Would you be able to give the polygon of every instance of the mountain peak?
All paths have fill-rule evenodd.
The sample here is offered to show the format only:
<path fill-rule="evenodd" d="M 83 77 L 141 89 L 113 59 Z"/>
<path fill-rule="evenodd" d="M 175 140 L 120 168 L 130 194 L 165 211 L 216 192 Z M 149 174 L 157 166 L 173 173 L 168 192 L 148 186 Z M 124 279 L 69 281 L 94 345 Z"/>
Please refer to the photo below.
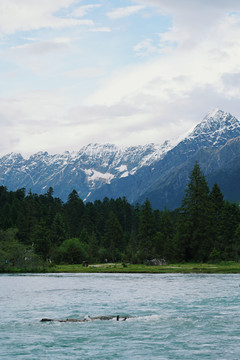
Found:
<path fill-rule="evenodd" d="M 114 153 L 120 149 L 116 146 L 117 145 L 107 143 L 105 144 L 95 143 L 91 143 L 87 145 L 82 147 L 79 152 L 79 153 L 83 153 L 87 154 L 91 156 L 96 156 L 100 154 L 100 153 L 102 154 L 107 152 L 108 153 Z"/>
<path fill-rule="evenodd" d="M 212 108 L 205 117 L 204 119 L 208 119 L 212 118 L 216 119 L 222 117 L 224 114 L 225 113 L 221 110 L 217 108 Z"/>
<path fill-rule="evenodd" d="M 233 116 L 229 113 L 226 113 L 221 110 L 217 109 L 212 109 L 204 118 L 193 130 L 188 136 L 188 139 L 200 139 L 207 138 L 209 143 L 209 140 L 213 141 L 216 145 L 218 144 L 217 140 L 221 138 L 221 143 L 227 139 L 236 137 L 240 135 L 240 122 Z"/>
<path fill-rule="evenodd" d="M 139 196 L 161 179 L 163 185 L 166 182 L 170 173 L 197 154 L 199 149 L 207 149 L 211 152 L 221 148 L 230 140 L 240 136 L 240 123 L 234 116 L 219 109 L 212 109 L 196 127 L 183 137 L 173 142 L 166 142 L 162 144 L 151 144 L 120 147 L 113 144 L 107 144 L 91 143 L 82 147 L 79 151 L 67 152 L 60 154 L 51 155 L 46 152 L 39 152 L 25 159 L 19 154 L 11 153 L 0 159 L 0 185 L 7 186 L 11 191 L 23 187 L 37 193 L 45 193 L 47 188 L 53 187 L 56 195 L 65 200 L 70 192 L 75 188 L 81 198 L 91 201 L 105 197 L 113 197 L 126 196 L 131 201 L 137 201 Z M 163 203 L 167 200 L 162 198 Z"/>

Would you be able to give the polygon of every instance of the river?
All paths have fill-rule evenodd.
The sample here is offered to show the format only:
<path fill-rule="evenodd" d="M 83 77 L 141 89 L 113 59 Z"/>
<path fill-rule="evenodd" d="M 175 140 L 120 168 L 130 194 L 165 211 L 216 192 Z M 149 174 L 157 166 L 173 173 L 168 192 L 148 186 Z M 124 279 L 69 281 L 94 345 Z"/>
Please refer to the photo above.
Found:
<path fill-rule="evenodd" d="M 0 359 L 105 359 L 153 359 L 174 360 L 216 359 L 240 360 L 240 300 L 240 275 L 175 274 L 22 274 L 20 275 L 0 275 Z M 134 316 L 125 321 L 107 320 L 86 321 L 77 323 L 67 322 L 39 322 L 43 318 L 63 319 L 70 318 L 83 318 L 87 316 Z"/>

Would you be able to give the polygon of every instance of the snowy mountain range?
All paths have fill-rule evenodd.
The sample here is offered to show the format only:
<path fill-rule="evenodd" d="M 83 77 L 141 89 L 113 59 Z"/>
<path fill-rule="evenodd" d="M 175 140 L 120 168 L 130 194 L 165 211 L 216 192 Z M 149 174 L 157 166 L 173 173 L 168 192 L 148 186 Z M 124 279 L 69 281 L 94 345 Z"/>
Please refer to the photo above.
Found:
<path fill-rule="evenodd" d="M 93 201 L 97 199 L 102 199 L 106 196 L 116 198 L 124 195 L 131 203 L 144 201 L 147 196 L 156 208 L 168 207 L 173 208 L 179 205 L 191 170 L 195 161 L 198 160 L 202 169 L 210 180 L 214 181 L 214 174 L 220 173 L 226 165 L 228 166 L 233 161 L 233 168 L 237 168 L 237 163 L 233 159 L 240 156 L 240 122 L 233 116 L 220 110 L 213 110 L 196 127 L 180 140 L 173 142 L 167 141 L 162 144 L 152 144 L 122 148 L 109 144 L 90 144 L 82 148 L 77 152 L 64 152 L 63 154 L 51 155 L 46 152 L 40 152 L 33 155 L 28 159 L 24 159 L 21 154 L 12 153 L 0 158 L 0 185 L 4 185 L 10 190 L 15 190 L 21 188 L 40 194 L 45 194 L 50 186 L 54 188 L 54 195 L 60 197 L 64 202 L 73 189 L 77 191 L 80 197 L 86 201 Z"/>

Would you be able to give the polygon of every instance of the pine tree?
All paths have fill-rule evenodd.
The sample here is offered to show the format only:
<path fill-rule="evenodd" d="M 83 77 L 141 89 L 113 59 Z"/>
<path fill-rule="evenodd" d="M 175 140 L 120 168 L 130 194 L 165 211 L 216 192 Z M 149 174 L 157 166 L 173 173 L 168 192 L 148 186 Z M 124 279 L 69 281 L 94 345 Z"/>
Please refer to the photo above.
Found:
<path fill-rule="evenodd" d="M 54 191 L 52 187 L 50 186 L 46 194 L 46 198 L 47 197 L 51 199 L 53 199 L 53 195 Z"/>
<path fill-rule="evenodd" d="M 139 229 L 139 249 L 141 253 L 142 258 L 142 262 L 148 260 L 152 257 L 153 253 L 153 242 L 155 234 L 155 224 L 153 211 L 150 203 L 148 199 L 147 198 L 141 208 L 140 218 Z"/>
<path fill-rule="evenodd" d="M 121 250 L 123 250 L 123 231 L 121 226 L 115 214 L 111 211 L 105 225 L 104 243 L 104 247 L 108 250 L 109 256 L 109 258 L 113 261 L 119 260 Z"/>
<path fill-rule="evenodd" d="M 235 232 L 235 249 L 234 247 L 235 253 L 235 258 L 234 260 L 238 262 L 239 262 L 240 248 L 240 226 L 239 224 Z"/>
<path fill-rule="evenodd" d="M 220 250 L 222 259 L 227 261 L 232 260 L 236 260 L 238 257 L 238 232 L 237 230 L 240 223 L 240 209 L 238 204 L 234 202 L 230 203 L 229 201 L 225 201 L 222 212 L 220 228 Z"/>
<path fill-rule="evenodd" d="M 89 237 L 89 261 L 94 262 L 98 261 L 98 254 L 99 246 L 98 241 L 96 237 L 96 234 L 93 232 Z"/>
<path fill-rule="evenodd" d="M 42 220 L 39 224 L 35 225 L 32 233 L 31 240 L 34 247 L 35 252 L 40 255 L 41 255 L 44 260 L 46 260 L 49 255 L 51 249 L 50 232 L 48 228 L 45 223 Z"/>
<path fill-rule="evenodd" d="M 69 195 L 68 200 L 64 207 L 65 212 L 66 222 L 68 225 L 69 236 L 72 237 L 79 237 L 80 234 L 82 229 L 81 228 L 81 220 L 85 210 L 85 206 L 82 200 L 80 199 L 76 190 L 73 190 Z"/>
<path fill-rule="evenodd" d="M 39 221 L 39 212 L 38 205 L 39 207 L 37 195 L 30 193 L 23 201 L 23 209 L 18 215 L 17 222 L 17 226 L 19 230 L 18 236 L 21 241 L 25 244 L 31 244 L 32 242 L 31 238 L 32 236 L 33 230 L 35 226 Z"/>
<path fill-rule="evenodd" d="M 220 260 L 220 236 L 221 228 L 222 212 L 224 205 L 224 198 L 222 193 L 218 185 L 215 183 L 213 186 L 212 190 L 210 193 L 210 200 L 212 212 L 212 218 L 211 227 L 213 242 L 213 247 L 210 256 L 210 260 L 214 260 L 215 261 Z"/>
<path fill-rule="evenodd" d="M 180 260 L 187 261 L 206 261 L 208 258 L 213 245 L 213 240 L 211 236 L 211 218 L 212 214 L 211 205 L 209 197 L 209 189 L 205 177 L 200 168 L 197 162 L 196 162 L 190 176 L 190 181 L 187 187 L 185 195 L 180 210 L 180 214 L 176 239 Z"/>
<path fill-rule="evenodd" d="M 64 222 L 61 214 L 59 213 L 57 213 L 54 219 L 51 230 L 51 240 L 54 245 L 60 245 L 66 238 L 66 230 Z"/>
<path fill-rule="evenodd" d="M 173 241 L 174 229 L 173 222 L 171 216 L 170 211 L 165 208 L 160 217 L 159 226 L 159 230 L 156 235 L 154 240 L 155 244 L 155 250 L 157 255 L 167 260 L 175 258 L 174 257 L 174 252 Z"/>
<path fill-rule="evenodd" d="M 220 188 L 219 188 L 218 184 L 214 183 L 212 190 L 210 193 L 210 199 L 212 203 L 214 208 L 214 212 L 217 219 L 220 219 L 223 206 L 224 206 L 224 198 Z"/>

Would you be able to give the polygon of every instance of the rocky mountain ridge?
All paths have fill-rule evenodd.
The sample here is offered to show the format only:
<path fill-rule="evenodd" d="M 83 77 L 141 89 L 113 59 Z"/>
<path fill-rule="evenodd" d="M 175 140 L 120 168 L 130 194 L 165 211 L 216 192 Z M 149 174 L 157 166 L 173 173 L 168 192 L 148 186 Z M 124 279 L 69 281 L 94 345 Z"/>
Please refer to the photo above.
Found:
<path fill-rule="evenodd" d="M 87 201 L 93 201 L 97 199 L 102 199 L 106 196 L 115 198 L 125 195 L 130 202 L 144 201 L 147 195 L 156 208 L 168 207 L 173 208 L 179 205 L 180 197 L 184 192 L 189 173 L 194 161 L 199 161 L 208 175 L 218 172 L 225 166 L 226 153 L 228 152 L 228 162 L 239 154 L 240 132 L 240 121 L 230 114 L 217 109 L 210 112 L 197 126 L 175 143 L 167 141 L 162 144 L 152 144 L 120 148 L 112 144 L 90 144 L 82 148 L 77 152 L 65 152 L 61 154 L 51 155 L 46 152 L 40 152 L 33 155 L 28 159 L 24 159 L 21 154 L 8 154 L 0 159 L 0 185 L 4 185 L 10 190 L 15 190 L 23 187 L 37 193 L 46 193 L 51 185 L 54 190 L 54 195 L 59 197 L 66 201 L 69 193 L 75 188 L 81 198 Z"/>
<path fill-rule="evenodd" d="M 220 110 L 213 110 L 207 114 L 203 121 L 199 124 L 184 137 L 160 159 L 156 161 L 146 168 L 141 168 L 132 176 L 122 179 L 114 180 L 109 184 L 105 184 L 100 188 L 95 190 L 93 194 L 90 196 L 90 200 L 97 198 L 101 199 L 105 196 L 109 197 L 126 196 L 130 202 L 142 202 L 147 196 L 155 208 L 163 208 L 165 205 L 172 209 L 180 205 L 181 198 L 183 197 L 189 174 L 194 164 L 194 161 L 199 161 L 202 167 L 201 155 L 203 151 L 211 153 L 224 146 L 227 142 L 240 136 L 240 121 L 233 116 Z M 204 165 L 204 172 L 208 167 L 208 165 Z M 218 161 L 221 168 L 221 157 Z M 209 154 L 206 160 L 210 161 Z"/>
<path fill-rule="evenodd" d="M 90 144 L 81 148 L 79 152 L 69 152 L 67 151 L 62 154 L 51 155 L 46 152 L 39 152 L 29 157 L 29 159 L 24 159 L 21 154 L 10 153 L 4 156 L 0 159 L 0 184 L 8 187 L 9 190 L 14 190 L 23 187 L 37 193 L 44 193 L 51 185 L 54 189 L 56 196 L 60 196 L 63 200 L 67 200 L 67 195 L 75 188 L 78 192 L 80 197 L 86 199 L 91 193 L 91 191 L 100 187 L 104 184 L 109 183 L 114 179 L 123 178 L 132 175 L 142 167 L 145 167 L 162 158 L 171 147 L 169 141 L 159 145 L 152 144 L 122 148 L 116 146 L 112 144 Z"/>

